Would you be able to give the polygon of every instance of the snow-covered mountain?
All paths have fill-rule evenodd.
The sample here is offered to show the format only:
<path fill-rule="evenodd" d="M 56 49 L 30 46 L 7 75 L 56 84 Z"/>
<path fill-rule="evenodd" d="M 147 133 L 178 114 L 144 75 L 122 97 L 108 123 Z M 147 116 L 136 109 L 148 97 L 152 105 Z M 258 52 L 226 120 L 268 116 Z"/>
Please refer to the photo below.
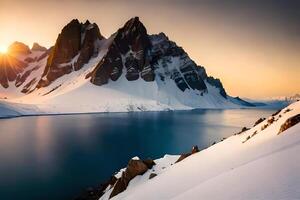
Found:
<path fill-rule="evenodd" d="M 244 127 L 242 131 L 210 147 L 199 152 L 197 148 L 193 148 L 191 153 L 181 155 L 167 155 L 162 158 L 153 161 L 149 159 L 145 160 L 141 160 L 136 157 L 129 161 L 128 166 L 111 177 L 111 179 L 95 192 L 81 199 L 98 199 L 102 200 L 111 199 L 133 200 L 138 199 L 150 200 L 155 199 L 189 200 L 204 199 L 300 199 L 300 175 L 299 171 L 300 165 L 300 159 L 299 155 L 300 149 L 300 102 L 296 102 L 275 113 L 267 119 L 259 119 L 250 130 Z"/>
<path fill-rule="evenodd" d="M 245 98 L 246 101 L 249 102 L 254 105 L 259 107 L 270 108 L 282 108 L 288 106 L 288 105 L 298 101 L 300 101 L 300 94 L 294 94 L 296 95 L 289 96 L 271 97 L 272 98 L 258 99 L 257 100 L 249 99 Z"/>
<path fill-rule="evenodd" d="M 237 98 L 228 96 L 220 80 L 207 75 L 204 67 L 197 65 L 182 48 L 178 46 L 163 33 L 156 35 L 149 35 L 138 17 L 131 19 L 121 28 L 107 39 L 102 36 L 97 25 L 88 21 L 81 23 L 77 20 L 73 20 L 65 26 L 59 35 L 54 46 L 48 50 L 35 43 L 31 50 L 24 44 L 17 42 L 10 47 L 9 54 L 0 55 L 0 98 L 5 99 L 2 105 L 12 104 L 24 107 L 29 106 L 27 113 L 69 113 L 159 110 L 166 110 L 200 108 L 234 108 L 254 105 Z"/>

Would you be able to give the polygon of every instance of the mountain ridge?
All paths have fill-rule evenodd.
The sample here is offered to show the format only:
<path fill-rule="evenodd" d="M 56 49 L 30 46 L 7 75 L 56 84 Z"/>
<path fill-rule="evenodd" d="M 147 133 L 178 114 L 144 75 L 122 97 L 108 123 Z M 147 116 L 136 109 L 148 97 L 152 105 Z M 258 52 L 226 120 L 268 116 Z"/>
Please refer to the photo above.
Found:
<path fill-rule="evenodd" d="M 51 104 L 55 102 L 61 106 L 70 106 L 57 100 L 62 96 L 69 98 L 60 101 L 70 101 L 72 95 L 83 88 L 90 88 L 80 92 L 93 91 L 89 95 L 97 99 L 104 95 L 107 102 L 102 102 L 102 107 L 95 109 L 100 112 L 112 109 L 109 92 L 103 91 L 110 87 L 113 93 L 117 91 L 122 103 L 116 101 L 115 104 L 124 104 L 127 110 L 141 110 L 143 106 L 148 110 L 157 110 L 191 108 L 230 108 L 247 106 L 244 101 L 232 98 L 226 92 L 220 80 L 208 75 L 204 67 L 196 64 L 181 47 L 171 40 L 163 33 L 149 35 L 146 28 L 137 16 L 127 21 L 124 25 L 108 38 L 101 35 L 98 25 L 87 21 L 82 23 L 75 19 L 66 25 L 58 36 L 55 45 L 49 49 L 42 48 L 37 43 L 31 50 L 22 44 L 23 54 L 17 53 L 14 57 L 27 65 L 22 70 L 16 71 L 13 78 L 0 77 L 0 84 L 7 88 L 0 88 L 0 94 L 5 95 L 10 93 L 18 97 L 9 99 L 15 103 L 44 104 Z M 89 98 L 80 102 L 86 104 L 82 107 L 92 107 Z M 17 77 L 23 81 L 18 83 L 14 82 Z M 148 88 L 151 92 L 147 94 L 144 90 Z M 152 103 L 143 105 L 143 101 Z M 83 112 L 90 112 L 90 110 L 83 110 Z M 96 102 L 91 103 L 96 106 Z"/>

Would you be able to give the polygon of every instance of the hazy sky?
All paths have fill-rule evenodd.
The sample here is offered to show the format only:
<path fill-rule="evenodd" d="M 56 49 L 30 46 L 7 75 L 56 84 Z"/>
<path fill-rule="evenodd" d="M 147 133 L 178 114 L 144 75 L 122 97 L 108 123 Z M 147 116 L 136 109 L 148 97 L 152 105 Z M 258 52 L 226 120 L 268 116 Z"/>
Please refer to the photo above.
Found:
<path fill-rule="evenodd" d="M 108 37 L 133 16 L 139 16 L 150 34 L 163 32 L 179 45 L 183 47 L 195 62 L 206 67 L 209 74 L 220 78 L 229 94 L 235 96 L 258 98 L 286 95 L 291 95 L 300 91 L 300 1 L 294 0 L 247 0 L 164 0 L 53 0 L 49 1 L 35 0 L 0 0 L 0 45 L 7 46 L 14 41 L 20 41 L 30 45 L 36 41 L 45 46 L 49 47 L 54 44 L 57 36 L 65 24 L 75 17 L 84 22 L 87 18 L 92 22 L 96 22 L 104 36 Z"/>

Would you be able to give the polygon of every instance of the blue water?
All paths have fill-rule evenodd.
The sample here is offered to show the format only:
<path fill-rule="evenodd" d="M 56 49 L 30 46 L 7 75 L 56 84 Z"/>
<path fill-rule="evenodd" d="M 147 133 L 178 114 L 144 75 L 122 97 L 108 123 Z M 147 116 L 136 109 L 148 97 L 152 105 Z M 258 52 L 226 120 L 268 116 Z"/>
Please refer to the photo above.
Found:
<path fill-rule="evenodd" d="M 62 200 L 71 199 L 89 187 L 98 185 L 116 171 L 125 166 L 130 158 L 136 156 L 143 158 L 158 158 L 166 154 L 178 154 L 189 151 L 194 144 L 202 149 L 213 143 L 231 135 L 238 131 L 244 126 L 251 126 L 259 118 L 269 116 L 275 110 L 242 109 L 244 110 L 202 110 L 175 112 L 120 113 L 108 114 L 94 114 L 26 117 L 0 120 L 0 200 Z"/>

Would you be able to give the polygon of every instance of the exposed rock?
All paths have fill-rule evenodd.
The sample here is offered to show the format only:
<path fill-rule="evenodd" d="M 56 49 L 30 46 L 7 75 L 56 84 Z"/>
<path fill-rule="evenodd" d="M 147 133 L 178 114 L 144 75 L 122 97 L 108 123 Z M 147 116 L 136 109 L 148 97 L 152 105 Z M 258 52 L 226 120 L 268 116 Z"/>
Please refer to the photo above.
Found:
<path fill-rule="evenodd" d="M 261 127 L 261 131 L 265 129 L 269 126 L 269 124 L 265 124 Z"/>
<path fill-rule="evenodd" d="M 272 114 L 272 116 L 275 116 L 280 113 L 282 109 L 279 110 Z"/>
<path fill-rule="evenodd" d="M 140 22 L 138 17 L 136 17 L 131 19 L 120 29 L 113 35 L 113 41 L 110 46 L 106 55 L 101 61 L 98 65 L 93 72 L 91 76 L 91 82 L 97 85 L 102 85 L 108 83 L 109 79 L 115 81 L 121 76 L 123 68 L 125 68 L 126 72 L 125 77 L 130 81 L 136 80 L 140 77 L 140 73 L 142 73 L 142 77 L 148 81 L 154 80 L 154 73 L 152 69 L 148 72 L 148 66 L 146 55 L 151 46 L 147 31 L 143 24 Z M 124 60 L 121 59 L 124 57 Z"/>
<path fill-rule="evenodd" d="M 254 125 L 255 126 L 259 124 L 265 120 L 265 118 L 261 118 L 257 120 Z"/>
<path fill-rule="evenodd" d="M 191 154 L 193 154 L 199 152 L 198 146 L 193 146 L 192 149 Z"/>
<path fill-rule="evenodd" d="M 35 59 L 30 57 L 27 57 L 27 59 L 26 57 L 24 61 L 28 62 L 26 63 L 31 63 L 35 61 Z"/>
<path fill-rule="evenodd" d="M 274 121 L 275 120 L 273 116 L 269 118 L 267 122 L 268 122 L 268 125 L 272 124 Z"/>
<path fill-rule="evenodd" d="M 110 195 L 110 199 L 111 198 L 124 191 L 127 187 L 129 183 L 132 179 L 138 175 L 141 175 L 145 173 L 148 169 L 147 165 L 141 160 L 139 160 L 131 159 L 128 164 L 127 168 L 126 169 L 122 174 L 121 178 L 119 178 L 116 182 L 112 191 Z"/>
<path fill-rule="evenodd" d="M 33 51 L 47 51 L 47 48 L 42 46 L 37 43 L 33 43 L 33 45 L 31 49 Z"/>
<path fill-rule="evenodd" d="M 251 137 L 252 136 L 247 136 L 247 138 L 241 143 L 244 143 L 250 139 Z"/>
<path fill-rule="evenodd" d="M 181 155 L 177 161 L 174 163 L 177 163 L 183 160 L 193 154 L 199 152 L 199 150 L 197 146 L 193 146 L 191 153 L 186 153 Z"/>
<path fill-rule="evenodd" d="M 256 135 L 257 133 L 257 131 L 256 131 L 250 136 L 252 137 Z"/>
<path fill-rule="evenodd" d="M 48 86 L 51 82 L 64 75 L 70 73 L 74 70 L 78 70 L 86 63 L 87 63 L 92 56 L 97 54 L 98 47 L 95 45 L 95 41 L 103 39 L 96 24 L 90 24 L 88 21 L 84 24 L 80 23 L 76 18 L 64 27 L 62 31 L 57 38 L 55 46 L 52 49 L 48 58 L 46 67 L 42 77 L 44 77 L 38 82 L 37 88 Z M 78 55 L 77 61 L 74 64 L 70 62 Z"/>
<path fill-rule="evenodd" d="M 153 166 L 157 164 L 151 159 L 145 159 L 147 160 L 143 160 L 144 164 L 146 164 L 148 168 L 148 169 L 152 169 Z"/>
<path fill-rule="evenodd" d="M 157 176 L 157 174 L 153 173 L 152 172 L 149 176 L 149 179 L 151 179 Z"/>
<path fill-rule="evenodd" d="M 88 63 L 91 57 L 96 56 L 97 56 L 98 52 L 98 49 L 95 44 L 98 41 L 96 40 L 101 40 L 104 38 L 100 33 L 98 26 L 94 23 L 95 24 L 92 24 L 88 21 L 86 21 L 84 25 L 82 27 L 83 30 L 82 31 L 84 35 L 84 37 L 82 36 L 81 40 L 82 42 L 81 47 L 80 54 L 75 64 L 74 65 L 74 69 L 77 70 L 81 69 L 84 64 Z"/>
<path fill-rule="evenodd" d="M 138 16 L 130 20 L 112 36 L 113 40 L 109 48 L 107 53 L 92 73 L 86 77 L 91 77 L 91 82 L 97 85 L 107 84 L 109 80 L 116 81 L 121 75 L 124 68 L 126 69 L 125 76 L 128 81 L 133 81 L 141 78 L 146 81 L 155 81 L 156 74 L 163 82 L 166 78 L 174 80 L 179 89 L 183 91 L 187 89 L 203 91 L 207 89 L 206 85 L 198 73 L 196 64 L 190 59 L 185 51 L 175 43 L 171 41 L 162 33 L 158 35 L 153 35 L 149 36 L 146 29 L 142 23 L 140 22 Z M 172 63 L 172 59 L 179 59 L 178 66 L 175 69 Z"/>
<path fill-rule="evenodd" d="M 203 80 L 199 75 L 197 71 L 197 66 L 188 56 L 186 52 L 182 48 L 177 46 L 175 42 L 170 41 L 164 33 L 159 34 L 150 36 L 152 44 L 152 47 L 150 53 L 150 63 L 154 68 L 156 73 L 160 78 L 163 82 L 166 78 L 174 80 L 174 81 L 180 90 L 184 91 L 187 89 L 197 90 L 202 91 L 207 89 L 206 85 Z M 176 61 L 177 59 L 178 67 L 174 67 L 173 62 L 174 58 Z"/>
<path fill-rule="evenodd" d="M 30 74 L 34 71 L 38 70 L 40 67 L 41 66 L 36 65 L 38 66 L 36 66 L 30 70 L 28 70 L 24 73 L 22 75 L 20 74 L 18 75 L 15 82 L 15 86 L 18 87 L 24 83 Z"/>
<path fill-rule="evenodd" d="M 295 125 L 300 122 L 300 114 L 298 114 L 296 115 L 292 117 L 291 117 L 285 121 L 285 123 L 281 125 L 280 129 L 278 134 L 280 134 L 284 131 Z"/>
<path fill-rule="evenodd" d="M 291 111 L 293 109 L 287 108 L 288 109 L 284 110 L 284 114 Z"/>
<path fill-rule="evenodd" d="M 244 132 L 250 129 L 246 127 L 243 127 L 241 131 L 235 134 L 235 135 L 239 135 Z"/>
<path fill-rule="evenodd" d="M 79 196 L 74 199 L 75 200 L 97 200 L 103 195 L 106 188 L 110 185 L 114 185 L 116 183 L 117 179 L 116 177 L 112 176 L 108 181 L 104 183 L 97 187 L 91 188 L 89 188 L 85 191 Z"/>
<path fill-rule="evenodd" d="M 208 76 L 204 67 L 202 66 L 197 66 L 197 71 L 199 75 L 202 79 L 207 81 L 210 85 L 214 86 L 220 90 L 220 94 L 225 98 L 227 98 L 227 94 L 220 80 L 220 79 L 215 78 L 211 76 Z"/>

